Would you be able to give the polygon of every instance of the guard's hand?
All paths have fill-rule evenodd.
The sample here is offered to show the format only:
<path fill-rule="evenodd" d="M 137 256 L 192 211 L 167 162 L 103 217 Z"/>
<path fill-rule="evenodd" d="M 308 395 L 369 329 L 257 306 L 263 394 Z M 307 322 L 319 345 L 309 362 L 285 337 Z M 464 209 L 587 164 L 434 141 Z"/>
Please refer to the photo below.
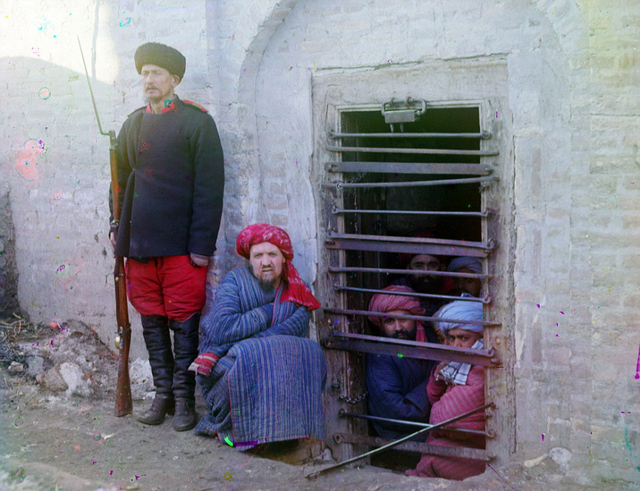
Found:
<path fill-rule="evenodd" d="M 193 253 L 190 253 L 190 260 L 191 264 L 195 267 L 205 267 L 208 265 L 209 261 L 209 257 L 207 256 L 197 254 Z"/>
<path fill-rule="evenodd" d="M 212 353 L 203 353 L 196 358 L 189 367 L 188 370 L 194 372 L 199 375 L 209 376 L 214 366 L 217 362 L 219 358 Z"/>
<path fill-rule="evenodd" d="M 114 232 L 110 232 L 109 235 L 109 239 L 113 250 L 115 249 L 116 241 L 116 235 Z"/>

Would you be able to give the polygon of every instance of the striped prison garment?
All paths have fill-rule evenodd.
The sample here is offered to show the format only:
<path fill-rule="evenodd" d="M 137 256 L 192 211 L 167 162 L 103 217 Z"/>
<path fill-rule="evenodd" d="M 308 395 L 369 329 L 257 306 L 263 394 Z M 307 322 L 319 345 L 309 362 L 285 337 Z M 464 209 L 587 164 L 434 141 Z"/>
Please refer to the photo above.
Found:
<path fill-rule="evenodd" d="M 473 365 L 468 375 L 466 385 L 452 385 L 442 381 L 437 381 L 432 373 L 427 386 L 427 393 L 432 404 L 429 424 L 437 424 L 469 411 L 484 404 L 484 367 Z M 453 457 L 446 457 L 424 454 L 415 470 L 406 471 L 407 475 L 423 477 L 438 477 L 455 480 L 462 480 L 469 477 L 480 474 L 485 471 L 485 461 Z M 485 438 L 481 435 L 470 435 L 459 433 L 448 432 L 444 430 L 436 430 L 430 433 L 425 443 L 449 447 L 460 447 L 485 448 Z M 449 426 L 456 428 L 484 431 L 485 427 L 485 415 L 483 410 Z"/>
<path fill-rule="evenodd" d="M 427 423 L 429 419 L 431 405 L 429 401 L 426 389 L 430 373 L 435 365 L 434 361 L 387 355 L 367 354 L 366 381 L 368 396 L 368 409 L 370 415 L 392 419 L 406 420 Z M 372 421 L 372 425 L 380 436 L 389 439 L 397 439 L 416 431 L 415 427 L 386 422 Z M 418 441 L 424 441 L 427 436 L 423 434 L 414 439 Z"/>
<path fill-rule="evenodd" d="M 201 321 L 202 337 L 200 353 L 213 353 L 220 358 L 209 376 L 198 375 L 197 379 L 209 411 L 195 428 L 196 435 L 214 436 L 240 450 L 247 450 L 260 443 L 288 440 L 302 438 L 325 439 L 322 393 L 326 377 L 326 367 L 323 353 L 318 343 L 307 338 L 310 318 L 307 308 L 291 302 L 279 302 L 280 291 L 266 293 L 246 266 L 231 271 L 225 276 L 217 290 L 211 308 Z"/>

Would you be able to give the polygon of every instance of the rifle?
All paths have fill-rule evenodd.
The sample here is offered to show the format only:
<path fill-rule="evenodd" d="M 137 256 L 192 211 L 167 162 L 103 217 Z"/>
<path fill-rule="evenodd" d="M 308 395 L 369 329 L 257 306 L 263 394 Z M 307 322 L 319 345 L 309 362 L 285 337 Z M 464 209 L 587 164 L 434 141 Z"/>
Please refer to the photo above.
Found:
<path fill-rule="evenodd" d="M 119 362 L 115 406 L 115 417 L 124 416 L 132 412 L 132 401 L 129 371 L 129 357 L 131 338 L 131 329 L 128 312 L 128 307 L 126 291 L 126 276 L 124 266 L 124 257 L 115 255 L 114 275 L 117 329 L 117 336 L 115 340 L 115 346 L 119 353 Z M 113 218 L 112 226 L 118 227 L 121 212 L 120 207 L 120 197 L 121 191 L 118 180 L 116 149 L 117 145 L 115 130 L 103 131 L 98 112 L 94 95 L 80 41 L 78 36 L 79 46 L 100 134 L 109 136 L 110 142 L 109 152 L 110 156 L 111 187 Z"/>

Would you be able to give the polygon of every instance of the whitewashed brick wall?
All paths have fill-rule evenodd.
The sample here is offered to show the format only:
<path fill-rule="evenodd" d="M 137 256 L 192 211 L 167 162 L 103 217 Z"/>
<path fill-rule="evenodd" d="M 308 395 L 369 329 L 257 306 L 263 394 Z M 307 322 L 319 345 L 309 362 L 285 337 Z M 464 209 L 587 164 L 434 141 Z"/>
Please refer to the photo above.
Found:
<path fill-rule="evenodd" d="M 76 34 L 83 41 L 104 126 L 116 129 L 141 102 L 132 56 L 136 46 L 147 41 L 161 41 L 179 48 L 187 57 L 187 74 L 178 94 L 207 105 L 218 124 L 225 152 L 227 175 L 225 222 L 214 281 L 225 268 L 237 263 L 232 248 L 238 231 L 252 221 L 271 221 L 287 228 L 295 241 L 298 266 L 306 280 L 313 280 L 322 234 L 316 228 L 316 205 L 312 197 L 313 119 L 312 80 L 324 75 L 463 61 L 505 60 L 508 67 L 508 91 L 513 139 L 513 187 L 509 192 L 514 229 L 513 346 L 517 424 L 516 459 L 533 459 L 556 447 L 568 448 L 572 456 L 566 479 L 573 482 L 630 484 L 639 480 L 640 381 L 635 379 L 640 333 L 638 326 L 640 314 L 640 171 L 640 112 L 638 51 L 640 4 L 636 2 L 463 0 L 449 3 L 426 0 L 288 0 L 188 2 L 188 8 L 175 1 L 70 2 L 64 9 L 41 0 L 32 0 L 6 7 L 0 19 L 0 54 L 2 94 L 0 169 L 11 190 L 22 307 L 39 323 L 54 318 L 77 318 L 94 326 L 106 341 L 114 336 L 110 273 L 112 261 L 107 241 L 108 140 L 98 135 L 77 49 Z M 26 158 L 38 175 L 20 176 Z M 144 354 L 140 338 L 134 342 L 134 353 Z"/>

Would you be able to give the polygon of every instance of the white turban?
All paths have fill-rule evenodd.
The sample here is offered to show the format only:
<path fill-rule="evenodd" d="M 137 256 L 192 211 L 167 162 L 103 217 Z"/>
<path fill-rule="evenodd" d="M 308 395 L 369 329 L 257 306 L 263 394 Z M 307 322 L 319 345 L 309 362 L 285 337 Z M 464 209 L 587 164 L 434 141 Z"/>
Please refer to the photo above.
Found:
<path fill-rule="evenodd" d="M 443 335 L 447 336 L 449 330 L 457 328 L 481 334 L 483 334 L 483 326 L 476 324 L 462 324 L 455 321 L 483 321 L 483 309 L 482 304 L 475 302 L 462 301 L 458 300 L 450 303 L 442 307 L 434 316 L 440 319 L 451 319 L 451 321 L 445 320 L 437 321 L 437 325 Z"/>

